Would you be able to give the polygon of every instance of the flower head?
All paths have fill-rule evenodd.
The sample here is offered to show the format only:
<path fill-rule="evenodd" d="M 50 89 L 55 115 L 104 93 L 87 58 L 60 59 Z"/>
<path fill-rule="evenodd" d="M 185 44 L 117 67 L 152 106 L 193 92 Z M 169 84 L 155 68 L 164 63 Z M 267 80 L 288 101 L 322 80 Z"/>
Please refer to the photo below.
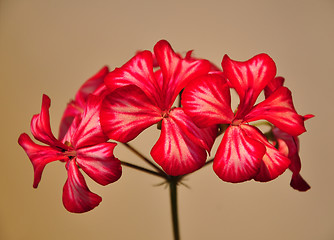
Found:
<path fill-rule="evenodd" d="M 203 129 L 198 128 L 180 107 L 173 107 L 173 103 L 180 92 L 188 83 L 209 72 L 212 64 L 205 60 L 184 58 L 175 53 L 167 41 L 161 40 L 154 46 L 154 55 L 149 51 L 138 52 L 134 57 L 121 67 L 116 69 L 108 74 L 105 80 L 105 84 L 111 93 L 103 101 L 101 112 L 101 124 L 104 131 L 111 139 L 122 142 L 127 142 L 138 136 L 144 130 L 155 123 L 161 123 L 161 135 L 151 152 L 153 159 L 170 175 L 181 175 L 195 171 L 205 164 L 207 153 L 211 148 L 216 136 L 217 127 L 213 126 Z"/>
<path fill-rule="evenodd" d="M 290 166 L 290 159 L 282 154 L 270 143 L 259 129 L 249 123 L 262 119 L 269 121 L 278 128 L 283 130 L 292 136 L 297 136 L 305 131 L 304 122 L 303 117 L 297 114 L 292 103 L 291 93 L 287 88 L 282 86 L 277 89 L 265 100 L 255 105 L 256 100 L 262 91 L 276 75 L 276 67 L 274 62 L 267 54 L 260 54 L 245 62 L 240 62 L 232 60 L 227 56 L 224 57 L 222 62 L 223 74 L 209 74 L 188 85 L 184 90 L 182 102 L 185 112 L 190 116 L 199 127 L 207 127 L 217 124 L 227 124 L 229 125 L 218 148 L 214 161 L 213 166 L 215 172 L 222 180 L 230 182 L 240 182 L 252 179 L 259 181 L 268 181 L 274 179 L 285 171 Z M 230 87 L 235 89 L 238 94 L 240 99 L 240 103 L 235 113 L 231 110 Z"/>
<path fill-rule="evenodd" d="M 71 212 L 79 213 L 88 211 L 96 207 L 102 201 L 101 197 L 90 191 L 79 168 L 83 170 L 88 176 L 101 185 L 105 185 L 113 182 L 119 179 L 122 173 L 120 161 L 114 157 L 113 152 L 116 143 L 107 142 L 108 138 L 103 133 L 100 125 L 99 114 L 103 97 L 90 94 L 85 97 L 81 102 L 82 110 L 75 114 L 66 132 L 60 134 L 62 139 L 56 139 L 52 133 L 50 125 L 49 110 L 51 102 L 49 96 L 43 95 L 41 112 L 33 116 L 31 123 L 31 131 L 35 139 L 47 145 L 39 145 L 33 142 L 26 133 L 20 135 L 18 142 L 26 152 L 32 163 L 34 170 L 34 180 L 33 187 L 36 189 L 40 181 L 45 166 L 49 163 L 58 160 L 64 162 L 68 175 L 68 177 L 63 189 L 63 203 L 66 209 Z M 65 118 L 71 116 L 64 114 Z"/>

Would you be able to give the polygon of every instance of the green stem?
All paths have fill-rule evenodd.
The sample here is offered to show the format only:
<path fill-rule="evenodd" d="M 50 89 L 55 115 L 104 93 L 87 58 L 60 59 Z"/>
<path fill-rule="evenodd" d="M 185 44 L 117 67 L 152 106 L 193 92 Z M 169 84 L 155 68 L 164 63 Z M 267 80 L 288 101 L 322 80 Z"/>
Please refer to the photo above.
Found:
<path fill-rule="evenodd" d="M 167 176 L 165 175 L 167 174 L 163 171 L 156 165 L 147 158 L 137 150 L 127 143 L 123 143 L 125 146 L 138 156 L 147 163 L 154 168 L 160 173 L 159 175 Z"/>
<path fill-rule="evenodd" d="M 163 175 L 157 172 L 141 167 L 124 161 L 121 161 L 121 164 L 128 167 L 138 170 L 148 173 L 152 175 L 158 176 L 164 178 L 164 179 L 166 178 L 165 175 Z"/>
<path fill-rule="evenodd" d="M 179 179 L 179 177 L 176 177 L 170 176 L 169 183 L 170 192 L 171 208 L 172 218 L 173 230 L 174 240 L 180 240 L 179 225 L 178 216 L 177 197 L 177 186 Z"/>

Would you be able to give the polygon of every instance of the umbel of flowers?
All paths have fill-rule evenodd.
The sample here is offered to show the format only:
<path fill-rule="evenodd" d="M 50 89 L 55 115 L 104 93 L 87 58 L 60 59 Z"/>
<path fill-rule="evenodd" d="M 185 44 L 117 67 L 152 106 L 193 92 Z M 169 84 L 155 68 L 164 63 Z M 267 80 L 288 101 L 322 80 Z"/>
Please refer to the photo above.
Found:
<path fill-rule="evenodd" d="M 276 64 L 267 54 L 259 54 L 244 62 L 233 61 L 226 54 L 221 62 L 222 70 L 207 60 L 195 58 L 190 50 L 184 57 L 174 51 L 167 41 L 161 40 L 154 47 L 153 51 L 141 51 L 122 66 L 111 71 L 106 66 L 83 84 L 65 110 L 59 128 L 58 139 L 51 132 L 49 115 L 50 101 L 49 96 L 43 95 L 41 111 L 31 119 L 31 132 L 34 138 L 45 145 L 35 144 L 26 133 L 21 134 L 18 141 L 27 154 L 34 168 L 34 180 L 33 187 L 37 189 L 44 167 L 49 163 L 55 161 L 63 162 L 68 175 L 63 190 L 63 204 L 68 211 L 78 213 L 89 211 L 101 203 L 101 197 L 90 191 L 81 172 L 82 171 L 99 184 L 106 185 L 116 181 L 121 177 L 122 165 L 163 177 L 170 183 L 177 183 L 185 175 L 192 173 L 213 162 L 213 169 L 217 176 L 224 181 L 238 183 L 253 179 L 262 182 L 271 181 L 289 169 L 293 172 L 290 184 L 296 190 L 305 191 L 311 188 L 300 175 L 301 165 L 299 154 L 299 135 L 306 131 L 304 121 L 314 115 L 299 115 L 294 108 L 291 92 L 284 84 L 284 79 L 276 75 Z M 152 161 L 144 157 L 127 143 L 134 139 L 143 131 L 156 123 L 160 137 L 151 149 Z M 123 143 L 153 167 L 154 171 L 117 159 L 112 152 L 119 143 Z M 220 134 L 224 134 L 216 153 L 211 153 L 212 159 L 207 158 L 216 139 Z M 231 91 L 235 91 L 239 97 L 238 109 L 231 109 Z M 270 131 L 263 132 L 257 127 L 260 120 L 260 124 L 270 125 Z M 262 102 L 255 104 L 262 91 L 266 97 Z"/>

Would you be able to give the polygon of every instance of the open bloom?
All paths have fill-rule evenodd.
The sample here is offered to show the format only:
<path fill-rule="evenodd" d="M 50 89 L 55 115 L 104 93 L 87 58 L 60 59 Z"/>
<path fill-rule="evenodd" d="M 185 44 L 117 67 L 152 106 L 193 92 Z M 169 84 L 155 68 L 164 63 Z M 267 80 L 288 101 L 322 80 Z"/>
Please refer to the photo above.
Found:
<path fill-rule="evenodd" d="M 34 180 L 33 187 L 36 188 L 40 182 L 43 170 L 48 163 L 59 160 L 65 162 L 65 166 L 67 170 L 68 177 L 63 189 L 63 204 L 68 211 L 77 213 L 89 211 L 98 205 L 102 201 L 101 197 L 89 190 L 82 174 L 79 169 L 80 168 L 90 177 L 99 184 L 104 185 L 111 183 L 119 179 L 121 175 L 121 166 L 120 161 L 112 155 L 116 143 L 105 142 L 109 139 L 103 133 L 99 121 L 99 111 L 101 106 L 102 98 L 91 94 L 87 99 L 86 105 L 82 114 L 77 114 L 71 124 L 61 142 L 55 138 L 51 131 L 49 115 L 50 100 L 48 96 L 43 95 L 42 107 L 40 113 L 33 116 L 31 123 L 31 131 L 35 139 L 47 145 L 48 146 L 35 144 L 26 133 L 21 134 L 18 141 L 26 152 L 31 161 L 34 168 Z"/>
<path fill-rule="evenodd" d="M 259 181 L 268 181 L 274 179 L 285 171 L 290 166 L 290 159 L 277 150 L 266 138 L 259 129 L 248 124 L 251 122 L 262 119 L 269 121 L 277 127 L 292 136 L 297 136 L 305 131 L 303 117 L 297 114 L 292 103 L 291 93 L 287 88 L 282 86 L 277 89 L 265 100 L 254 106 L 255 103 L 260 93 L 276 75 L 276 67 L 274 62 L 267 54 L 260 54 L 245 62 L 232 61 L 226 54 L 222 62 L 222 66 L 224 75 L 210 74 L 197 80 L 198 81 L 189 84 L 185 89 L 182 100 L 184 110 L 194 121 L 200 127 L 207 127 L 217 124 L 229 124 L 229 125 L 218 148 L 214 161 L 213 166 L 215 172 L 222 180 L 230 182 L 240 182 L 252 179 Z M 230 87 L 234 88 L 238 94 L 240 99 L 240 104 L 234 114 L 231 108 Z"/>
<path fill-rule="evenodd" d="M 123 66 L 109 73 L 105 79 L 105 83 L 110 92 L 103 102 L 101 110 L 101 124 L 104 131 L 111 139 L 122 142 L 127 142 L 138 136 L 143 130 L 156 123 L 161 123 L 161 135 L 151 151 L 152 158 L 170 175 L 180 175 L 192 172 L 202 167 L 205 163 L 207 155 L 213 144 L 217 130 L 216 126 L 203 129 L 199 129 L 180 107 L 174 108 L 173 104 L 177 96 L 185 86 L 196 78 L 209 72 L 212 66 L 207 60 L 186 59 L 175 53 L 167 41 L 161 40 L 154 46 L 154 58 L 150 51 L 143 51 L 139 52 Z"/>

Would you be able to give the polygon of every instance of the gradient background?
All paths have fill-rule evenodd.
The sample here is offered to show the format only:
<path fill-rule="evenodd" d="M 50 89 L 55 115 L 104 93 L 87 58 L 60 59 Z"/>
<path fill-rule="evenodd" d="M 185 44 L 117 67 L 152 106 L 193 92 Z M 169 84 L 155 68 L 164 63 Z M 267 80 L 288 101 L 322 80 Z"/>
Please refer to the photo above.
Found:
<path fill-rule="evenodd" d="M 184 52 L 194 48 L 195 56 L 207 58 L 219 65 L 225 52 L 235 60 L 245 60 L 261 52 L 266 52 L 276 61 L 279 75 L 286 77 L 286 85 L 292 90 L 296 109 L 301 114 L 313 113 L 317 117 L 306 122 L 308 132 L 301 136 L 302 175 L 313 188 L 304 194 L 289 188 L 291 173 L 287 172 L 274 181 L 264 184 L 251 181 L 239 184 L 224 183 L 212 172 L 211 165 L 189 176 L 185 182 L 190 188 L 180 187 L 179 198 L 181 236 L 183 240 L 219 239 L 294 240 L 334 240 L 334 202 L 332 138 L 334 132 L 332 125 L 334 96 L 333 92 L 334 46 L 334 1 L 212 1 L 93 1 L 88 1 L 0 0 L 0 7 L 1 150 L 0 199 L 0 239 L 4 240 L 137 239 L 172 240 L 171 222 L 168 189 L 153 186 L 161 183 L 160 179 L 124 167 L 122 179 L 104 188 L 87 179 L 87 183 L 92 191 L 102 196 L 103 202 L 94 210 L 84 214 L 71 214 L 64 209 L 61 200 L 62 188 L 67 176 L 64 165 L 58 162 L 47 165 L 38 189 L 32 189 L 33 170 L 28 158 L 16 141 L 21 132 L 31 133 L 29 126 L 32 115 L 39 112 L 43 92 L 51 98 L 51 127 L 56 135 L 61 116 L 66 104 L 83 82 L 98 71 L 102 66 L 119 67 L 139 49 L 151 49 L 158 40 L 166 38 L 177 52 Z M 159 132 L 152 128 L 142 134 L 132 143 L 148 156 L 151 147 L 158 137 Z M 135 156 L 119 145 L 115 154 L 121 159 L 141 163 Z"/>

